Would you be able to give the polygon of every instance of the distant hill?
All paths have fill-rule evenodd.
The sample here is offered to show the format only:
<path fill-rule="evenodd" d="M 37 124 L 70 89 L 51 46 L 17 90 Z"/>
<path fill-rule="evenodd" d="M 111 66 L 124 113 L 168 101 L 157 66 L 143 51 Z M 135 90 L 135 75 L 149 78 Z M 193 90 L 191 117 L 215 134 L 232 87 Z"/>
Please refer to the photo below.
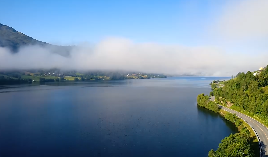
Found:
<path fill-rule="evenodd" d="M 70 55 L 69 54 L 70 52 L 72 47 L 70 46 L 62 46 L 52 45 L 48 43 L 40 41 L 39 41 L 20 32 L 19 32 L 13 28 L 2 24 L 0 22 L 0 47 L 5 47 L 9 48 L 13 53 L 19 52 L 18 51 L 21 46 L 33 45 L 37 45 L 49 47 L 49 48 L 52 52 L 60 54 L 64 56 Z"/>

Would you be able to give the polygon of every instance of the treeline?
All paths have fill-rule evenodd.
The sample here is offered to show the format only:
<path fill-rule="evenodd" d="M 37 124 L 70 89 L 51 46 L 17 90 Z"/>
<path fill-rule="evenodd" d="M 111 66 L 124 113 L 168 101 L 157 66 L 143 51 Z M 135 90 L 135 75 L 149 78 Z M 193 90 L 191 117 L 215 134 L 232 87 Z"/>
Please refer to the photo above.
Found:
<path fill-rule="evenodd" d="M 212 149 L 208 154 L 209 157 L 224 157 L 228 156 L 233 157 L 253 157 L 253 155 L 259 152 L 254 152 L 256 145 L 254 145 L 253 138 L 255 136 L 251 136 L 249 131 L 242 120 L 235 115 L 227 112 L 220 112 L 220 110 L 218 106 L 215 102 L 211 101 L 210 100 L 208 95 L 200 94 L 199 94 L 197 98 L 198 107 L 199 106 L 200 106 L 210 110 L 216 113 L 220 113 L 225 119 L 235 124 L 238 129 L 239 129 L 239 133 L 233 134 L 223 139 L 219 145 L 218 149 L 215 151 Z"/>
<path fill-rule="evenodd" d="M 197 104 L 200 106 L 210 110 L 216 113 L 220 110 L 219 109 L 218 105 L 214 102 L 209 100 L 209 96 L 205 95 L 202 93 L 203 94 L 199 94 L 197 98 Z"/>
<path fill-rule="evenodd" d="M 212 83 L 211 87 L 214 92 L 210 93 L 216 97 L 216 101 L 225 104 L 227 103 L 232 105 L 232 103 L 236 110 L 244 112 L 245 110 L 250 116 L 259 118 L 264 123 L 268 126 L 268 66 L 262 70 L 257 71 L 253 72 L 248 71 L 247 73 L 238 73 L 236 77 L 230 80 L 223 82 L 223 86 L 220 87 L 216 84 Z"/>
<path fill-rule="evenodd" d="M 0 85 L 16 84 L 18 84 L 30 83 L 33 81 L 30 79 L 19 79 L 21 78 L 17 79 L 7 78 L 0 76 Z"/>

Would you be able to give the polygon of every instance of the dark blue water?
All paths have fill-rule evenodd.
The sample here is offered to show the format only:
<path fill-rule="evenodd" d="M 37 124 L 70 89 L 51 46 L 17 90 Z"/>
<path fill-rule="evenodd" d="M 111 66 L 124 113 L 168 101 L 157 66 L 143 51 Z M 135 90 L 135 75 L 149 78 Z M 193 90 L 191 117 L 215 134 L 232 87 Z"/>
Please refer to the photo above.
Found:
<path fill-rule="evenodd" d="M 211 148 L 216 149 L 222 139 L 232 133 L 237 132 L 234 126 L 224 120 L 218 115 L 196 106 L 196 96 L 201 93 L 210 93 L 209 83 L 215 79 L 228 79 L 226 78 L 179 77 L 181 78 L 176 78 L 141 80 L 130 80 L 102 82 L 53 84 L 45 85 L 32 85 L 2 86 L 0 90 L 0 157 L 16 157 L 20 156 L 35 157 L 39 156 L 66 157 L 80 156 L 105 157 L 151 157 L 205 156 Z"/>

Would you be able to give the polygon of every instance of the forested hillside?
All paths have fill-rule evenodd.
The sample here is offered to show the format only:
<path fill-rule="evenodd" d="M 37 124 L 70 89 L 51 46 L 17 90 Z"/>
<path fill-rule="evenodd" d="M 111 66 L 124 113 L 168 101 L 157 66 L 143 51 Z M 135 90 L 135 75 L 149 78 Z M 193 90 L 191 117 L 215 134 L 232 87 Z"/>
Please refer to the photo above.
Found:
<path fill-rule="evenodd" d="M 228 104 L 228 106 L 240 111 L 245 112 L 251 116 L 255 117 L 262 120 L 268 126 L 268 67 L 266 67 L 261 70 L 254 72 L 249 71 L 246 73 L 238 73 L 236 77 L 228 81 L 224 81 L 222 85 L 216 83 L 212 83 L 212 87 L 213 91 L 211 94 L 215 96 L 218 103 Z"/>
<path fill-rule="evenodd" d="M 219 108 L 216 102 L 210 100 L 208 95 L 204 95 L 203 93 L 198 95 L 197 100 L 198 106 L 203 107 L 212 111 L 220 114 L 227 120 L 235 124 L 239 131 L 239 133 L 232 134 L 228 137 L 224 138 L 219 145 L 218 149 L 216 150 L 211 150 L 208 155 L 210 157 L 223 157 L 227 156 L 244 157 L 244 156 L 251 157 L 255 155 L 253 154 L 257 154 L 259 153 L 255 151 L 258 144 L 254 141 L 255 137 L 254 133 L 250 134 L 249 127 L 243 120 L 239 118 L 235 115 L 219 109 Z"/>
<path fill-rule="evenodd" d="M 70 46 L 62 46 L 52 45 L 48 43 L 39 41 L 18 31 L 11 27 L 4 25 L 0 23 L 0 47 L 4 47 L 8 48 L 13 52 L 15 53 L 18 52 L 19 48 L 23 46 L 33 45 L 37 45 L 41 46 L 46 47 L 51 51 L 59 54 L 65 56 L 69 55 L 69 53 L 72 47 Z"/>

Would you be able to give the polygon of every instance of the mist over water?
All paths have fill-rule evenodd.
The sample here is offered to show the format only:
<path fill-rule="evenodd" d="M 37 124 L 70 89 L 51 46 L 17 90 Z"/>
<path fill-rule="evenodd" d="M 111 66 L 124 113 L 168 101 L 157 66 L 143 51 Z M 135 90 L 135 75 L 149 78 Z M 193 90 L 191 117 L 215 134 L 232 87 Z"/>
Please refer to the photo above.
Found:
<path fill-rule="evenodd" d="M 0 47 L 0 70 L 29 69 L 41 69 L 58 68 L 66 70 L 118 70 L 148 72 L 169 74 L 176 75 L 218 76 L 230 76 L 235 75 L 239 72 L 256 71 L 259 67 L 267 65 L 268 54 L 266 41 L 268 36 L 268 12 L 267 10 L 268 4 L 267 0 L 239 0 L 237 1 L 227 1 L 219 9 L 215 10 L 215 16 L 208 16 L 209 20 L 199 20 L 188 23 L 190 27 L 185 30 L 185 36 L 177 36 L 178 41 L 184 41 L 180 38 L 187 37 L 187 33 L 194 39 L 193 43 L 188 41 L 184 43 L 178 42 L 171 44 L 154 42 L 154 40 L 142 42 L 138 42 L 134 39 L 126 37 L 120 35 L 116 36 L 102 36 L 100 41 L 93 43 L 87 43 L 83 41 L 72 48 L 68 56 L 51 49 L 51 47 L 35 45 L 20 47 L 17 54 L 13 54 L 6 48 Z M 191 16 L 187 15 L 187 21 L 197 20 Z M 195 30 L 202 30 L 204 33 L 194 35 Z M 186 3 L 192 7 L 194 3 Z M 200 26 L 203 29 L 196 29 Z M 172 32 L 169 32 L 174 39 Z M 141 35 L 140 40 L 144 38 Z"/>
<path fill-rule="evenodd" d="M 65 70 L 113 70 L 134 71 L 179 75 L 217 76 L 229 76 L 236 75 L 239 71 L 250 70 L 256 70 L 257 68 L 266 64 L 267 54 L 254 55 L 246 54 L 241 57 L 235 54 L 229 55 L 225 52 L 217 48 L 211 47 L 187 47 L 176 45 L 165 45 L 153 43 L 135 43 L 130 40 L 122 38 L 108 38 L 93 46 L 89 46 L 86 44 L 74 47 L 73 48 L 68 56 L 63 56 L 52 52 L 49 48 L 37 46 L 30 46 L 22 47 L 19 52 L 14 54 L 9 52 L 9 50 L 5 48 L 0 48 L 0 70 L 13 70 L 42 69 L 57 68 Z M 258 60 L 258 62 L 251 62 L 251 59 Z"/>
<path fill-rule="evenodd" d="M 4 29 L 0 35 L 0 45 L 15 47 L 16 53 L 5 47 L 0 47 L 0 70 L 3 80 L 13 79 L 13 75 L 5 75 L 5 71 L 26 70 L 22 72 L 33 70 L 58 68 L 63 71 L 114 71 L 154 73 L 161 73 L 171 76 L 183 75 L 203 77 L 169 77 L 165 79 L 148 79 L 99 81 L 39 82 L 17 85 L 0 85 L 0 157 L 15 157 L 22 156 L 31 157 L 42 156 L 57 157 L 61 156 L 68 157 L 80 156 L 101 157 L 179 157 L 196 156 L 205 157 L 211 149 L 216 150 L 222 139 L 238 131 L 232 123 L 223 119 L 219 115 L 197 106 L 196 98 L 199 93 L 209 94 L 211 90 L 209 84 L 214 80 L 226 80 L 240 72 L 254 71 L 268 64 L 268 0 L 221 0 L 223 1 L 190 2 L 174 1 L 157 3 L 145 2 L 116 2 L 102 4 L 98 2 L 83 3 L 67 2 L 58 6 L 45 1 L 41 1 L 37 3 L 19 3 L 15 6 L 6 2 L 0 11 L 4 22 L 11 27 L 9 34 Z M 33 42 L 25 42 L 18 38 L 14 39 L 13 33 L 27 33 L 38 40 L 49 40 L 42 42 L 50 43 L 54 41 L 61 43 L 60 39 L 70 42 L 74 39 L 79 39 L 75 46 L 66 46 L 66 51 L 60 51 L 61 46 L 49 45 L 44 43 L 40 45 L 26 45 Z M 16 26 L 26 32 L 17 32 L 11 28 Z M 21 20 L 15 21 L 17 16 L 21 12 Z M 18 43 L 25 45 L 17 49 Z M 226 77 L 206 77 L 208 76 L 228 76 Z M 40 29 L 48 29 L 40 33 Z M 47 8 L 51 10 L 47 15 Z M 19 83 L 22 78 L 17 77 Z"/>
<path fill-rule="evenodd" d="M 167 44 L 155 42 L 137 42 L 130 38 L 118 36 L 107 37 L 103 37 L 101 41 L 94 43 L 86 43 L 78 44 L 72 48 L 70 53 L 67 57 L 59 52 L 53 53 L 56 52 L 49 47 L 34 45 L 21 47 L 17 54 L 12 54 L 8 49 L 0 47 L 0 70 L 24 69 L 57 68 L 71 70 L 121 70 L 160 73 L 180 75 L 217 76 L 230 76 L 235 75 L 239 72 L 253 71 L 262 66 L 267 65 L 268 54 L 266 41 L 268 36 L 268 9 L 267 11 L 268 4 L 267 0 L 240 0 L 238 1 L 229 1 L 217 11 L 214 17 L 207 21 L 205 20 L 199 24 L 203 26 L 204 36 L 192 36 L 193 39 L 197 38 L 198 43 L 194 44 L 190 42 L 188 45 L 177 42 L 174 44 Z M 191 34 L 191 29 L 187 29 L 185 34 Z M 198 27 L 199 21 L 197 25 L 193 27 L 193 32 Z M 178 39 L 182 38 L 178 35 Z M 189 19 L 191 22 L 191 15 Z"/>

